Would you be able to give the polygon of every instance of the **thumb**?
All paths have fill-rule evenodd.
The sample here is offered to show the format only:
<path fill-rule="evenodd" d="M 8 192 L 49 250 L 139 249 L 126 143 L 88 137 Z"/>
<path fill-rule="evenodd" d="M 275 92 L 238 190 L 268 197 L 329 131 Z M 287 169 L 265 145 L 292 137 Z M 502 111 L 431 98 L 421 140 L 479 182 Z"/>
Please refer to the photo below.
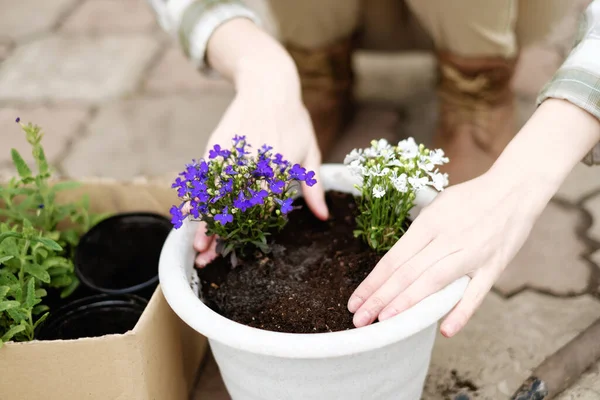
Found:
<path fill-rule="evenodd" d="M 325 197 L 324 188 L 321 181 L 320 176 L 321 157 L 318 148 L 313 148 L 308 155 L 304 166 L 307 170 L 314 171 L 317 183 L 310 187 L 306 183 L 302 183 L 302 189 L 307 205 L 316 217 L 322 220 L 326 220 L 329 216 L 329 211 L 326 204 Z"/>

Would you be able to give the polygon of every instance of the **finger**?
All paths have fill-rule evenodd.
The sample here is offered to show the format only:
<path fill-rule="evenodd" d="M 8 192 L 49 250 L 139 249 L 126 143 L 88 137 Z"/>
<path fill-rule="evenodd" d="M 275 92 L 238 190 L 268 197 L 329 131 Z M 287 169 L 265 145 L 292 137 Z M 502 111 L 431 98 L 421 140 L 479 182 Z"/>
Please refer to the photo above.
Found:
<path fill-rule="evenodd" d="M 209 246 L 205 251 L 198 254 L 195 261 L 197 267 L 202 268 L 207 265 L 217 257 L 216 246 L 217 242 L 216 240 L 212 240 Z"/>
<path fill-rule="evenodd" d="M 350 297 L 347 308 L 350 312 L 355 313 L 370 296 L 399 268 L 404 264 L 409 261 L 420 252 L 431 242 L 432 236 L 431 232 L 423 225 L 416 221 L 394 246 L 385 255 L 378 263 L 367 277 L 357 288 Z"/>
<path fill-rule="evenodd" d="M 461 330 L 465 326 L 476 310 L 481 304 L 486 295 L 490 290 L 495 280 L 494 275 L 487 270 L 478 270 L 475 274 L 468 286 L 461 300 L 445 319 L 440 328 L 441 333 L 447 337 L 452 337 Z"/>
<path fill-rule="evenodd" d="M 447 253 L 444 250 L 442 242 L 438 240 L 434 240 L 407 262 L 395 270 L 383 284 L 370 296 L 365 301 L 356 312 L 353 321 L 356 327 L 364 326 L 373 322 L 384 308 L 385 308 L 398 296 L 415 282 L 433 266 L 444 258 Z"/>
<path fill-rule="evenodd" d="M 381 312 L 378 316 L 380 321 L 388 319 L 412 307 L 416 304 L 432 294 L 442 289 L 452 282 L 465 274 L 464 269 L 464 259 L 461 253 L 455 253 L 447 256 L 429 268 L 413 283 L 389 303 Z"/>
<path fill-rule="evenodd" d="M 212 242 L 215 236 L 207 236 L 206 231 L 207 231 L 205 222 L 200 222 L 197 230 L 196 231 L 194 240 L 193 245 L 196 251 L 201 253 L 207 250 Z"/>
<path fill-rule="evenodd" d="M 305 161 L 304 166 L 307 170 L 314 171 L 317 183 L 310 187 L 306 183 L 302 183 L 302 189 L 306 203 L 315 216 L 321 220 L 326 220 L 329 216 L 329 211 L 326 204 L 324 189 L 320 177 L 321 156 L 319 150 L 315 146 L 309 153 Z"/>

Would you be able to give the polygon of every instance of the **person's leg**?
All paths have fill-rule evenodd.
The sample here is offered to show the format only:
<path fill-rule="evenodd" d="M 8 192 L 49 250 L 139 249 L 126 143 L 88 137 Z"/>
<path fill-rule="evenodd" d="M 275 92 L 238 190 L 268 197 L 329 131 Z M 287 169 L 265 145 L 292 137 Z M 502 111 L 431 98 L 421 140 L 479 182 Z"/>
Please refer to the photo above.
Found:
<path fill-rule="evenodd" d="M 442 148 L 451 160 L 446 167 L 451 184 L 459 183 L 484 173 L 492 164 L 516 132 L 513 96 L 510 86 L 518 51 L 515 31 L 518 4 L 517 0 L 456 0 L 452 1 L 436 0 L 406 0 L 413 11 L 431 35 L 435 43 L 439 69 L 438 91 L 440 107 L 438 130 L 435 135 L 434 146 Z"/>
<path fill-rule="evenodd" d="M 302 85 L 304 102 L 311 116 L 323 158 L 330 151 L 338 135 L 349 117 L 352 97 L 352 85 L 353 77 L 351 60 L 353 36 L 359 23 L 361 0 L 272 0 L 267 2 L 263 0 L 245 0 L 246 3 L 259 12 L 263 18 L 271 17 L 273 21 L 267 21 L 267 26 L 271 27 L 271 32 L 287 49 L 295 61 L 299 71 Z"/>

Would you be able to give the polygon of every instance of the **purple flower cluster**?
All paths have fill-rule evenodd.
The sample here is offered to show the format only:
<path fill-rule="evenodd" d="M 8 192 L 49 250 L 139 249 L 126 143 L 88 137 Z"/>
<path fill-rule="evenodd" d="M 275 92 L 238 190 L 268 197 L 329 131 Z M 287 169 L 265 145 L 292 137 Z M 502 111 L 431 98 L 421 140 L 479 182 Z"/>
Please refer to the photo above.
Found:
<path fill-rule="evenodd" d="M 272 154 L 272 147 L 264 145 L 251 156 L 250 145 L 246 141 L 245 136 L 234 136 L 232 148 L 226 149 L 217 144 L 209 152 L 208 160 L 193 160 L 172 184 L 182 202 L 179 206 L 173 206 L 171 210 L 172 222 L 175 228 L 181 227 L 184 220 L 190 216 L 205 222 L 209 234 L 215 234 L 234 243 L 256 242 L 263 238 L 265 233 L 273 228 L 282 228 L 286 221 L 286 215 L 293 210 L 293 196 L 295 192 L 291 188 L 291 182 L 303 182 L 310 187 L 316 183 L 314 172 L 285 160 L 281 154 Z"/>

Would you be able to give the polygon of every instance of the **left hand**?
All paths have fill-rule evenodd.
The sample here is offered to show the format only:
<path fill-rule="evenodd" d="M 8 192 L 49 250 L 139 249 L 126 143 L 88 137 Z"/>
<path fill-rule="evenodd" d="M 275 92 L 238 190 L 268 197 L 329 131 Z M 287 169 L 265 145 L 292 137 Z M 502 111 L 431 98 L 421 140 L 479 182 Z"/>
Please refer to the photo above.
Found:
<path fill-rule="evenodd" d="M 468 275 L 472 278 L 461 300 L 441 325 L 442 334 L 450 338 L 463 328 L 503 270 L 521 248 L 529 234 L 536 218 L 543 207 L 528 204 L 529 199 L 525 191 L 506 184 L 507 177 L 502 178 L 489 173 L 473 180 L 448 188 L 420 213 L 406 233 L 382 259 L 355 291 L 347 303 L 349 311 L 355 313 L 353 322 L 357 328 L 371 323 L 378 317 L 380 321 L 393 317 L 462 276 Z"/>

